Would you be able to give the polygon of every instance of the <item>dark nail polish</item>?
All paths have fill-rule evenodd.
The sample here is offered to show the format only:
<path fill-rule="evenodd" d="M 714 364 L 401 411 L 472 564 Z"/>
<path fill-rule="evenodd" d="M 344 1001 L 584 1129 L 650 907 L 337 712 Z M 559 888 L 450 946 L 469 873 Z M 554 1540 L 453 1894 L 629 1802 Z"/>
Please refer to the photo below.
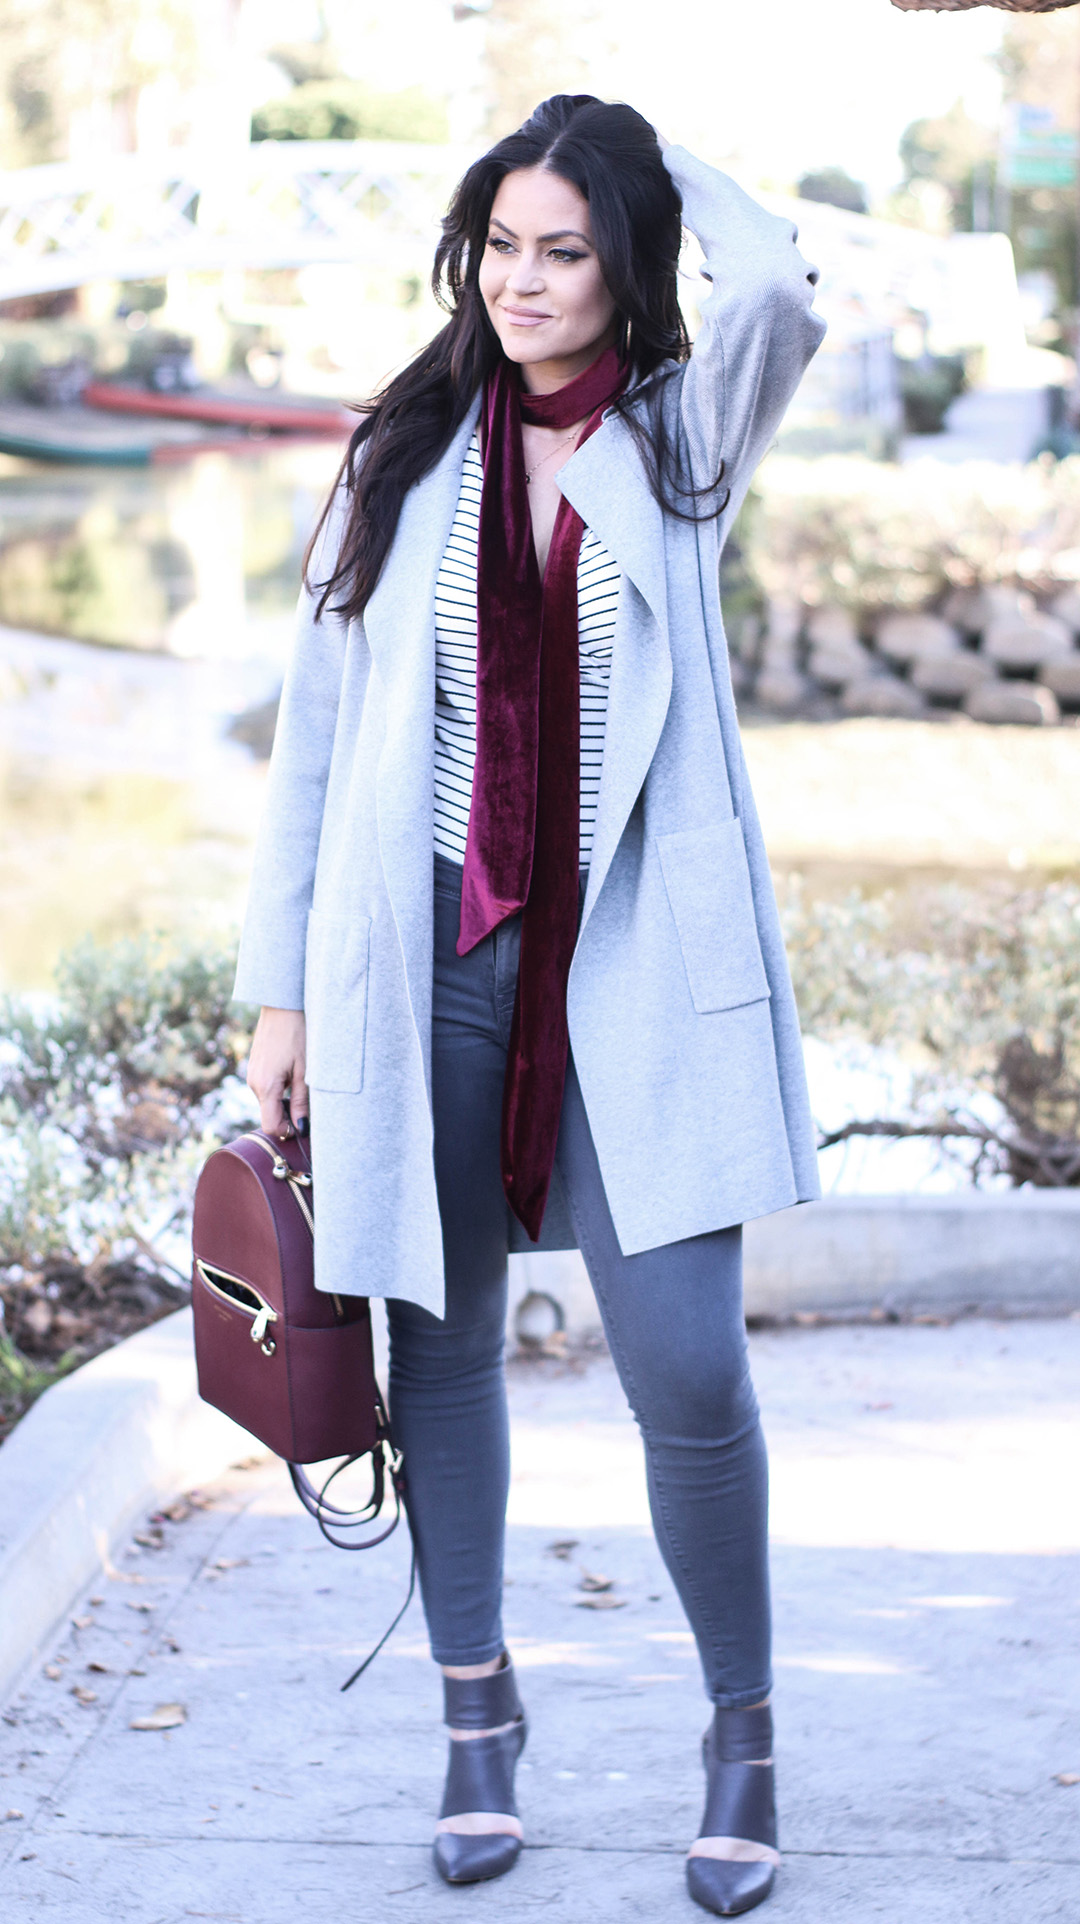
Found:
<path fill-rule="evenodd" d="M 305 1114 L 296 1119 L 295 1127 L 297 1136 L 305 1139 L 309 1133 L 309 1117 Z"/>

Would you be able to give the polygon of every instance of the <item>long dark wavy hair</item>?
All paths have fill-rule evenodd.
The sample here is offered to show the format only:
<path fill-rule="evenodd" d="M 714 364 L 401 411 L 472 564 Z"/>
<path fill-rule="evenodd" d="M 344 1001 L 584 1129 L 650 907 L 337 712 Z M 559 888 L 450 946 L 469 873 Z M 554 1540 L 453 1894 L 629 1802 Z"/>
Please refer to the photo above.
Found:
<path fill-rule="evenodd" d="M 603 102 L 591 95 L 556 95 L 543 102 L 519 130 L 500 141 L 468 169 L 454 193 L 435 257 L 431 286 L 450 320 L 365 408 L 305 558 L 305 579 L 318 597 L 318 615 L 329 605 L 344 618 L 360 617 L 373 592 L 393 540 L 406 492 L 436 465 L 503 352 L 477 284 L 493 202 L 501 181 L 513 171 L 543 166 L 572 184 L 589 203 L 599 266 L 617 309 L 617 351 L 629 362 L 639 385 L 666 362 L 683 363 L 691 350 L 677 295 L 677 268 L 681 239 L 681 196 L 663 163 L 654 128 L 629 105 Z M 653 492 L 665 509 L 687 520 L 712 517 L 723 510 L 719 476 L 706 488 L 694 488 L 654 390 L 651 406 L 634 406 L 632 392 L 615 404 L 635 439 Z M 349 505 L 333 570 L 320 582 L 309 582 L 310 560 L 342 481 Z"/>

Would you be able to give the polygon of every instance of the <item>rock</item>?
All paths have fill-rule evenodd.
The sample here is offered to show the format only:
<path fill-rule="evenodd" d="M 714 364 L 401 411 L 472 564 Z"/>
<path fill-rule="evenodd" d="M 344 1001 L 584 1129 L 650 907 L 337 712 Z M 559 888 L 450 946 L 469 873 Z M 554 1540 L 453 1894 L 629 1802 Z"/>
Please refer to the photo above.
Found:
<path fill-rule="evenodd" d="M 280 696 L 239 713 L 233 717 L 226 730 L 228 736 L 249 748 L 258 760 L 268 760 L 271 753 L 278 714 Z"/>
<path fill-rule="evenodd" d="M 760 655 L 760 665 L 762 669 L 793 670 L 797 667 L 798 653 L 798 638 L 767 635 L 761 646 Z"/>
<path fill-rule="evenodd" d="M 758 676 L 754 691 L 756 700 L 765 707 L 781 713 L 789 713 L 799 708 L 809 692 L 805 677 L 793 668 L 778 666 L 766 666 Z"/>
<path fill-rule="evenodd" d="M 850 611 L 837 605 L 826 605 L 813 610 L 806 623 L 806 635 L 811 646 L 827 650 L 843 650 L 852 645 L 859 647 L 857 625 Z"/>
<path fill-rule="evenodd" d="M 1033 612 L 1035 607 L 1034 597 L 1028 593 L 996 584 L 974 588 L 956 588 L 949 594 L 942 611 L 945 620 L 968 634 L 979 634 L 995 619 L 1009 617 L 1016 617 Z"/>
<path fill-rule="evenodd" d="M 959 701 L 983 683 L 996 679 L 996 671 L 993 664 L 983 656 L 965 648 L 954 654 L 937 657 L 928 657 L 916 662 L 912 671 L 912 684 L 932 701 Z"/>
<path fill-rule="evenodd" d="M 887 616 L 879 623 L 875 638 L 878 650 L 889 660 L 903 664 L 930 657 L 938 657 L 954 653 L 961 646 L 957 630 L 939 617 L 931 614 L 894 614 Z"/>
<path fill-rule="evenodd" d="M 964 711 L 974 720 L 991 723 L 1033 725 L 1053 724 L 1061 718 L 1058 704 L 1050 689 L 1031 682 L 1014 681 L 1010 682 L 997 681 L 986 683 L 971 692 L 963 703 Z"/>
<path fill-rule="evenodd" d="M 793 645 L 797 640 L 802 624 L 802 610 L 799 604 L 775 600 L 771 600 L 767 603 L 766 614 L 766 640 L 786 641 Z"/>
<path fill-rule="evenodd" d="M 1033 670 L 1072 654 L 1072 637 L 1065 623 L 1053 616 L 1036 612 L 1019 618 L 1007 617 L 993 621 L 983 634 L 982 649 L 987 657 L 1006 669 L 1019 670 Z"/>
<path fill-rule="evenodd" d="M 920 717 L 924 712 L 924 703 L 918 691 L 909 683 L 895 676 L 882 675 L 864 677 L 848 685 L 841 698 L 841 706 L 847 715 L 910 718 Z"/>
<path fill-rule="evenodd" d="M 834 690 L 847 686 L 850 682 L 867 677 L 871 672 L 873 663 L 870 653 L 862 644 L 855 640 L 844 646 L 820 646 L 812 649 L 808 663 L 808 670 L 811 678 L 827 689 Z"/>
<path fill-rule="evenodd" d="M 1080 653 L 1075 653 L 1069 657 L 1047 665 L 1040 672 L 1040 682 L 1052 692 L 1060 704 L 1071 707 L 1080 706 Z"/>
<path fill-rule="evenodd" d="M 1080 635 L 1080 587 L 1073 584 L 1059 592 L 1051 603 L 1049 612 L 1064 623 L 1074 635 Z"/>

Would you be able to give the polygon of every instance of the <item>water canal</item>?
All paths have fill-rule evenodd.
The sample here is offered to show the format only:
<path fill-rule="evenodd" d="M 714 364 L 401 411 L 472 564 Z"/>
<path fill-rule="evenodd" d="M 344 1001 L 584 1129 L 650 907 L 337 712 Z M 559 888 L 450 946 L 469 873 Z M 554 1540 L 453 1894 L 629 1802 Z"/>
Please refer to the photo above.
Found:
<path fill-rule="evenodd" d="M 0 458 L 0 989 L 45 989 L 59 951 L 85 933 L 106 937 L 150 927 L 193 927 L 205 916 L 224 934 L 238 922 L 264 772 L 267 729 L 256 711 L 277 694 L 289 645 L 303 549 L 338 461 L 337 446 L 313 442 L 240 455 L 206 454 L 182 466 L 123 471 L 53 467 Z M 229 733 L 237 718 L 254 714 L 253 746 Z"/>

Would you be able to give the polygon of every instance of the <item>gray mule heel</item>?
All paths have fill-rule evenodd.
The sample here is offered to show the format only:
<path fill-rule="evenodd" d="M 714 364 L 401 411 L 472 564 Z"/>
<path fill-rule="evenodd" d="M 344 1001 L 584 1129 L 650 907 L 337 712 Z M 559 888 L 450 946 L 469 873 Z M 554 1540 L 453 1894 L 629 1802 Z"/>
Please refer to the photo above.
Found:
<path fill-rule="evenodd" d="M 523 1848 L 513 1785 L 514 1769 L 526 1741 L 527 1725 L 508 1655 L 504 1653 L 502 1667 L 490 1676 L 467 1680 L 444 1677 L 444 1721 L 450 1728 L 485 1730 L 511 1724 L 498 1735 L 451 1742 L 447 1776 L 434 1852 L 435 1866 L 444 1880 L 455 1885 L 499 1877 L 511 1868 Z M 470 1834 L 440 1828 L 445 1820 L 469 1815 L 505 1819 L 507 1829 L 486 1829 Z"/>
<path fill-rule="evenodd" d="M 772 1759 L 772 1717 L 768 1705 L 745 1709 L 717 1709 L 703 1744 L 707 1781 L 706 1803 L 699 1836 L 686 1863 L 689 1894 L 703 1908 L 721 1917 L 740 1914 L 763 1902 L 771 1892 L 779 1859 Z"/>

